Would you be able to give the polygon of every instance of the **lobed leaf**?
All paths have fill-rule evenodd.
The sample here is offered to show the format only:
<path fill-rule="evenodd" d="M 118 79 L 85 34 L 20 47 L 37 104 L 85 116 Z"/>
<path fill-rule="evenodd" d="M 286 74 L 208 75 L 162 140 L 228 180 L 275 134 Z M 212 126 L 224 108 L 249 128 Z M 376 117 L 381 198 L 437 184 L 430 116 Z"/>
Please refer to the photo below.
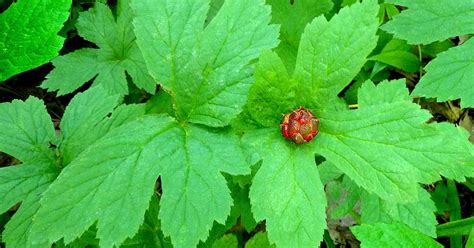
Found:
<path fill-rule="evenodd" d="M 63 154 L 63 163 L 67 164 L 78 155 L 86 148 L 100 137 L 101 133 L 99 129 L 94 129 L 95 126 L 113 111 L 114 107 L 118 104 L 119 96 L 115 95 L 110 96 L 103 88 L 93 88 L 85 92 L 77 94 L 71 101 L 65 111 L 60 124 L 61 134 L 62 135 L 61 150 Z"/>
<path fill-rule="evenodd" d="M 42 102 L 38 98 L 30 97 L 25 102 L 16 100 L 10 103 L 4 103 L 0 104 L 0 138 L 0 150 L 14 156 L 24 163 L 18 165 L 0 168 L 0 209 L 1 214 L 18 203 L 22 203 L 19 209 L 6 225 L 3 234 L 3 239 L 9 246 L 16 247 L 25 247 L 28 235 L 31 225 L 31 218 L 39 206 L 38 202 L 41 194 L 56 177 L 58 170 L 56 165 L 54 153 L 49 149 L 50 143 L 55 141 L 55 132 L 49 116 Z"/>
<path fill-rule="evenodd" d="M 46 242 L 40 242 L 34 245 L 30 244 L 28 240 L 34 216 L 40 206 L 39 202 L 44 192 L 56 178 L 60 171 L 61 167 L 67 164 L 68 160 L 75 156 L 105 133 L 114 128 L 144 113 L 144 106 L 137 105 L 121 106 L 115 110 L 110 118 L 105 118 L 117 103 L 117 96 L 108 97 L 104 89 L 96 88 L 75 96 L 66 110 L 63 121 L 60 126 L 64 129 L 62 139 L 58 142 L 51 120 L 42 102 L 35 98 L 31 97 L 24 102 L 16 101 L 9 103 L 0 104 L 0 129 L 0 137 L 3 142 L 0 146 L 0 151 L 5 151 L 22 160 L 23 164 L 0 168 L 0 196 L 3 200 L 0 204 L 0 212 L 4 212 L 16 204 L 21 202 L 21 206 L 6 226 L 3 235 L 8 246 L 19 247 L 50 247 Z M 59 144 L 60 151 L 55 154 L 55 150 L 50 148 L 50 143 Z M 58 158 L 57 154 L 64 155 Z"/>
<path fill-rule="evenodd" d="M 378 27 L 377 16 L 378 6 L 376 2 L 371 0 L 357 3 L 343 9 L 328 22 L 324 16 L 317 17 L 306 27 L 301 39 L 300 45 L 296 62 L 294 77 L 299 83 L 298 87 L 297 98 L 304 103 L 307 108 L 332 109 L 331 103 L 335 103 L 337 94 L 349 84 L 352 79 L 356 76 L 366 61 L 366 58 L 375 47 L 377 42 L 376 32 Z"/>
<path fill-rule="evenodd" d="M 244 143 L 252 146 L 263 159 L 263 163 L 253 179 L 250 191 L 250 198 L 254 215 L 257 221 L 266 220 L 266 226 L 270 242 L 282 247 L 307 247 L 316 245 L 321 242 L 326 225 L 325 216 L 326 199 L 324 191 L 314 159 L 314 153 L 306 147 L 299 147 L 286 141 L 272 128 L 248 132 L 243 136 Z"/>
<path fill-rule="evenodd" d="M 263 0 L 226 1 L 212 20 L 203 30 L 204 22 L 209 5 L 209 1 L 203 0 L 179 4 L 174 1 L 158 1 L 148 0 L 132 3 L 137 16 L 134 22 L 138 40 L 151 74 L 158 81 L 175 96 L 175 103 L 178 119 L 215 127 L 227 125 L 241 110 L 252 82 L 253 67 L 249 62 L 258 57 L 261 49 L 271 48 L 277 45 L 277 26 L 268 24 L 270 20 L 270 8 L 264 5 Z"/>
<path fill-rule="evenodd" d="M 268 51 L 262 52 L 255 74 L 256 82 L 250 90 L 247 104 L 245 109 L 247 114 L 261 125 L 265 127 L 271 127 L 277 125 L 281 120 L 281 115 L 275 114 L 276 113 L 286 113 L 292 110 L 295 105 L 295 100 L 296 82 L 290 78 L 282 61 L 276 53 Z"/>
<path fill-rule="evenodd" d="M 67 244 L 78 237 L 97 220 L 97 233 L 101 247 L 119 246 L 126 238 L 134 236 L 141 224 L 158 176 L 162 176 L 163 195 L 161 199 L 160 217 L 165 235 L 170 235 L 174 245 L 180 247 L 195 246 L 199 240 L 204 240 L 215 219 L 222 224 L 230 211 L 232 200 L 224 178 L 219 171 L 235 174 L 248 172 L 243 156 L 239 151 L 238 140 L 229 134 L 213 133 L 203 128 L 190 125 L 185 127 L 180 126 L 172 118 L 161 116 L 150 116 L 128 123 L 114 129 L 88 148 L 65 169 L 44 195 L 41 201 L 41 208 L 36 216 L 30 241 L 50 244 L 62 238 Z M 228 153 L 229 148 L 235 152 Z M 204 165 L 202 161 L 210 161 Z M 118 221 L 123 225 L 115 225 Z M 61 197 L 69 194 L 68 198 Z"/>
<path fill-rule="evenodd" d="M 132 11 L 129 6 L 130 0 L 120 0 L 119 3 L 121 7 L 117 19 L 107 5 L 97 2 L 94 7 L 87 11 L 81 13 L 77 25 L 78 33 L 87 40 L 93 42 L 99 47 L 98 49 L 88 48 L 84 48 L 54 59 L 52 64 L 56 67 L 47 75 L 47 79 L 43 82 L 42 87 L 52 91 L 58 90 L 58 95 L 64 95 L 72 92 L 95 77 L 93 86 L 100 85 L 111 94 L 115 94 L 124 95 L 128 93 L 128 89 L 126 73 L 130 76 L 136 85 L 153 94 L 155 90 L 156 83 L 148 74 L 143 57 L 135 42 L 135 36 L 133 32 L 132 20 L 133 18 Z"/>
<path fill-rule="evenodd" d="M 34 97 L 30 97 L 25 101 L 14 100 L 13 102 L 0 104 L 0 141 L 0 150 L 22 161 L 34 162 L 38 156 L 47 153 L 49 145 L 55 141 L 55 132 L 50 117 L 45 108 L 44 104 L 38 99 Z"/>
<path fill-rule="evenodd" d="M 365 83 L 359 91 L 360 109 L 353 111 L 321 112 L 319 118 L 321 119 L 320 132 L 314 146 L 320 154 L 333 163 L 360 186 L 384 199 L 389 199 L 399 202 L 417 201 L 417 182 L 430 183 L 440 179 L 440 175 L 462 181 L 473 172 L 473 168 L 464 161 L 472 155 L 472 149 L 467 139 L 467 133 L 448 124 L 424 124 L 430 115 L 409 100 L 407 91 L 402 81 L 395 82 L 383 82 L 376 87 L 371 83 Z"/>

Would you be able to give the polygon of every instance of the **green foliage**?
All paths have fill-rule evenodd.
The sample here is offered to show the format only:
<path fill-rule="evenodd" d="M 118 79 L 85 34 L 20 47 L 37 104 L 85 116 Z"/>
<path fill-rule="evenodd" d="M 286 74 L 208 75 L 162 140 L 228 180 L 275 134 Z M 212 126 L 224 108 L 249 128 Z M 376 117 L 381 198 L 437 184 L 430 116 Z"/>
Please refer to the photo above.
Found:
<path fill-rule="evenodd" d="M 0 139 L 6 141 L 1 143 L 0 150 L 14 156 L 23 162 L 19 165 L 0 169 L 0 194 L 3 200 L 0 205 L 0 212 L 4 212 L 17 203 L 22 202 L 21 207 L 6 226 L 4 237 L 5 243 L 14 247 L 25 247 L 28 241 L 33 219 L 40 207 L 40 200 L 42 195 L 59 174 L 62 167 L 68 165 L 68 160 L 80 153 L 85 145 L 92 143 L 109 130 L 136 117 L 140 113 L 144 114 L 144 109 L 133 105 L 119 107 L 113 111 L 118 102 L 114 96 L 107 96 L 107 92 L 101 88 L 94 88 L 73 98 L 70 105 L 67 109 L 61 125 L 61 137 L 57 137 L 49 116 L 43 104 L 39 99 L 31 97 L 25 101 L 16 101 L 0 104 L 0 111 L 3 115 L 0 119 Z M 59 146 L 57 150 L 52 148 L 51 143 Z M 47 246 L 43 242 L 37 245 Z M 111 118 L 106 116 L 112 113 Z M 89 105 L 92 101 L 95 104 Z"/>
<path fill-rule="evenodd" d="M 320 242 L 325 228 L 325 213 L 326 201 L 322 184 L 319 178 L 318 170 L 314 165 L 314 152 L 308 147 L 298 147 L 284 139 L 274 127 L 255 131 L 250 131 L 245 134 L 243 139 L 244 143 L 253 147 L 263 160 L 263 164 L 253 179 L 250 191 L 250 198 L 252 206 L 252 212 L 257 220 L 266 220 L 269 239 L 278 246 L 286 247 L 297 246 L 302 247 Z"/>
<path fill-rule="evenodd" d="M 256 234 L 247 242 L 245 247 L 248 248 L 275 248 L 275 245 L 271 245 L 268 240 L 267 233 L 261 232 L 260 232 Z"/>
<path fill-rule="evenodd" d="M 214 220 L 223 223 L 231 209 L 232 201 L 224 177 L 218 172 L 222 171 L 232 174 L 243 174 L 248 173 L 243 156 L 239 151 L 238 140 L 229 134 L 214 133 L 207 129 L 191 125 L 182 126 L 167 116 L 148 116 L 121 126 L 113 130 L 92 145 L 67 167 L 44 195 L 41 208 L 36 216 L 37 224 L 33 225 L 32 238 L 33 242 L 46 242 L 51 243 L 63 237 L 67 243 L 80 236 L 82 232 L 98 220 L 97 232 L 101 246 L 108 247 L 120 244 L 128 237 L 132 237 L 140 226 L 157 178 L 161 174 L 164 194 L 161 199 L 160 217 L 164 233 L 170 235 L 174 245 L 187 247 L 196 245 L 199 239 L 204 240 Z M 74 192 L 73 196 L 67 198 L 61 197 L 69 192 Z M 205 167 L 200 161 L 208 161 Z M 114 225 L 118 220 L 123 225 Z M 228 154 L 226 150 L 233 150 Z M 67 226 L 72 222 L 74 226 Z"/>
<path fill-rule="evenodd" d="M 302 36 L 293 77 L 299 82 L 297 96 L 306 107 L 311 108 L 316 108 L 320 110 L 337 108 L 337 94 L 341 92 L 357 74 L 366 61 L 366 58 L 376 45 L 377 37 L 375 34 L 378 24 L 375 17 L 379 6 L 370 1 L 366 1 L 361 4 L 355 4 L 348 7 L 344 8 L 328 22 L 325 18 L 321 16 L 313 20 L 311 24 L 307 26 Z"/>
<path fill-rule="evenodd" d="M 412 94 L 417 96 L 434 97 L 439 101 L 455 100 L 461 98 L 461 107 L 474 107 L 474 91 L 472 90 L 474 86 L 474 82 L 472 79 L 472 75 L 474 75 L 474 39 L 471 38 L 462 45 L 460 46 L 454 47 L 442 53 L 438 54 L 438 57 L 430 62 L 425 69 L 427 72 L 425 76 L 420 80 Z M 445 76 L 449 74 L 449 78 Z"/>
<path fill-rule="evenodd" d="M 41 205 L 35 215 L 28 241 L 33 244 L 50 245 L 63 238 L 66 244 L 78 238 L 96 222 L 99 245 L 103 247 L 117 246 L 136 234 L 141 224 L 157 179 L 160 175 L 163 194 L 160 200 L 159 216 L 163 233 L 170 236 L 173 244 L 178 247 L 194 247 L 200 240 L 205 241 L 214 222 L 224 223 L 232 207 L 232 199 L 222 172 L 233 175 L 250 173 L 247 161 L 240 147 L 239 139 L 229 131 L 208 128 L 191 122 L 213 126 L 226 126 L 244 104 L 252 79 L 253 66 L 249 63 L 258 56 L 261 49 L 274 47 L 277 43 L 277 26 L 269 25 L 270 17 L 269 9 L 262 1 L 235 2 L 227 1 L 209 24 L 203 29 L 207 9 L 205 1 L 192 3 L 188 6 L 165 1 L 161 4 L 136 0 L 132 6 L 136 13 L 135 23 L 138 42 L 142 49 L 152 75 L 170 92 L 177 115 L 177 120 L 165 115 L 148 116 L 123 124 L 124 117 L 136 117 L 142 114 L 131 106 L 127 109 L 117 108 L 109 119 L 103 120 L 112 110 L 118 101 L 118 94 L 126 94 L 125 80 L 118 86 L 115 79 L 100 72 L 94 83 L 105 87 L 106 91 L 95 92 L 97 88 L 90 89 L 88 95 L 78 94 L 72 101 L 61 122 L 62 138 L 58 148 L 64 170 L 42 196 Z M 131 25 L 131 13 L 126 1 L 122 1 L 116 23 L 111 11 L 107 6 L 97 3 L 95 7 L 80 16 L 78 26 L 80 34 L 98 45 L 99 49 L 83 49 L 70 55 L 84 53 L 111 58 L 135 45 Z M 67 55 L 57 59 L 67 67 L 57 66 L 44 84 L 51 85 L 63 78 L 73 67 L 88 70 L 69 63 Z M 186 26 L 182 29 L 173 29 L 169 36 L 181 39 L 161 40 L 155 38 L 168 39 L 161 33 L 171 29 L 159 18 L 165 18 L 169 6 L 174 6 L 179 14 L 170 16 L 165 20 L 177 24 L 190 21 L 195 27 Z M 109 75 L 125 77 L 125 69 L 137 83 L 130 69 L 120 67 L 130 59 L 126 59 L 113 66 L 121 72 L 108 71 Z M 172 59 L 172 63 L 151 52 L 147 48 L 158 49 Z M 75 61 L 87 63 L 87 67 L 103 68 L 95 63 L 96 57 L 88 62 L 80 57 Z M 70 92 L 80 85 L 66 83 L 62 93 Z M 169 65 L 170 71 L 169 77 L 163 78 L 159 73 Z M 150 10 L 159 25 L 148 25 Z M 81 84 L 94 76 L 98 72 L 89 72 Z M 167 41 L 190 45 L 183 49 Z M 70 74 L 70 79 L 77 79 L 78 71 Z M 151 32 L 139 28 L 156 28 Z M 187 19 L 189 13 L 197 19 Z M 110 81 L 100 81 L 101 76 Z M 154 63 L 160 63 L 159 67 L 153 67 Z M 246 19 L 255 19 L 251 24 Z M 194 39 L 188 40 L 186 34 Z"/>
<path fill-rule="evenodd" d="M 39 206 L 39 196 L 55 178 L 59 172 L 55 165 L 55 159 L 54 154 L 49 148 L 49 144 L 55 140 L 55 136 L 54 129 L 49 116 L 41 100 L 31 97 L 25 101 L 16 101 L 0 104 L 0 111 L 2 114 L 0 118 L 0 150 L 8 153 L 16 157 L 24 163 L 16 166 L 6 167 L 0 169 L 0 193 L 2 200 L 0 203 L 0 213 L 4 213 L 15 204 L 19 202 L 23 202 L 19 210 L 8 223 L 3 234 L 3 240 L 9 245 L 16 247 L 21 247 L 26 245 L 27 237 L 31 224 L 31 217 L 37 210 Z"/>
<path fill-rule="evenodd" d="M 238 247 L 237 239 L 234 235 L 230 234 L 226 234 L 228 235 L 225 235 L 214 243 L 212 247 L 215 248 L 234 248 Z"/>
<path fill-rule="evenodd" d="M 283 60 L 288 71 L 293 72 L 298 51 L 301 36 L 307 24 L 311 22 L 316 17 L 322 14 L 329 12 L 333 6 L 332 0 L 321 0 L 317 1 L 307 0 L 290 1 L 272 0 L 265 1 L 272 6 L 272 22 L 281 25 L 280 36 L 281 41 L 279 45 L 276 49 L 276 51 Z"/>
<path fill-rule="evenodd" d="M 414 1 L 408 0 L 388 0 L 387 2 L 407 7 L 408 9 L 393 17 L 393 19 L 380 28 L 395 35 L 396 38 L 407 40 L 409 44 L 428 44 L 435 41 L 439 41 L 456 36 L 474 33 L 474 2 L 471 0 L 456 0 L 458 1 L 444 0 L 435 1 L 425 0 Z"/>
<path fill-rule="evenodd" d="M 254 149 L 264 161 L 253 180 L 250 193 L 253 213 L 257 219 L 265 219 L 270 241 L 279 245 L 307 246 L 322 239 L 324 225 L 318 225 L 314 222 L 321 218 L 325 204 L 318 200 L 318 204 L 310 203 L 314 199 L 325 199 L 316 195 L 320 182 L 318 175 L 310 169 L 315 153 L 322 155 L 361 187 L 387 202 L 400 204 L 403 211 L 392 215 L 390 221 L 406 218 L 410 209 L 420 201 L 433 213 L 434 207 L 419 190 L 418 183 L 430 183 L 440 179 L 440 175 L 462 181 L 466 175 L 473 175 L 473 168 L 465 163 L 472 155 L 472 147 L 467 140 L 467 132 L 446 124 L 426 124 L 429 114 L 411 101 L 403 81 L 384 82 L 376 86 L 370 82 L 364 83 L 359 91 L 359 110 L 345 110 L 337 95 L 360 70 L 376 41 L 376 5 L 369 0 L 343 9 L 328 23 L 324 17 L 317 17 L 306 29 L 302 36 L 294 75 L 289 75 L 278 55 L 271 52 L 262 53 L 256 73 L 256 82 L 250 91 L 249 100 L 242 118 L 252 118 L 258 125 L 245 132 L 243 141 Z M 310 106 L 321 120 L 320 131 L 314 142 L 297 147 L 282 140 L 276 127 L 279 121 L 278 115 L 298 106 Z M 405 221 L 434 236 L 434 215 L 428 214 L 420 224 L 411 218 Z M 302 229 L 306 231 L 305 235 L 293 235 Z M 348 34 L 358 34 L 353 42 Z M 310 212 L 303 218 L 299 217 L 301 212 Z M 301 192 L 305 192 L 308 197 L 299 198 Z M 348 22 L 353 19 L 364 20 L 359 22 Z M 303 206 L 311 206 L 309 210 L 304 210 Z M 314 220 L 306 224 L 311 215 Z M 419 193 L 424 196 L 423 200 L 419 200 Z"/>
<path fill-rule="evenodd" d="M 474 33 L 474 2 L 469 0 L 450 1 L 446 0 L 434 2 L 427 0 L 419 1 L 397 0 L 391 0 L 393 3 L 408 7 L 408 9 L 397 15 L 390 21 L 380 28 L 392 34 L 396 37 L 407 41 L 411 44 L 427 44 L 456 36 L 470 34 Z M 454 100 L 460 98 L 462 107 L 474 107 L 474 97 L 472 89 L 474 84 L 470 77 L 474 72 L 473 62 L 474 54 L 474 41 L 471 40 L 460 46 L 440 54 L 438 58 L 429 63 L 426 67 L 427 75 L 421 78 L 420 82 L 416 87 L 413 94 L 417 96 L 422 96 L 435 98 L 439 101 Z"/>
<path fill-rule="evenodd" d="M 400 222 L 405 224 L 413 229 L 432 237 L 436 237 L 436 230 L 435 225 L 437 225 L 436 217 L 433 212 L 436 210 L 434 203 L 430 198 L 429 194 L 425 190 L 418 188 L 418 201 L 403 204 L 386 201 L 373 195 L 366 193 L 361 196 L 361 214 L 363 223 L 372 224 L 381 222 L 386 223 Z"/>
<path fill-rule="evenodd" d="M 404 70 L 404 71 L 413 73 L 419 70 L 420 64 L 418 57 L 411 52 L 411 46 L 404 41 L 396 39 L 392 39 L 392 40 L 388 42 L 379 54 L 370 57 L 369 59 L 384 63 L 392 66 L 396 68 Z"/>
<path fill-rule="evenodd" d="M 21 0 L 11 5 L 5 12 L 0 14 L 0 82 L 5 80 L 17 74 L 34 68 L 44 64 L 56 57 L 64 42 L 64 38 L 57 35 L 68 17 L 72 0 Z"/>
<path fill-rule="evenodd" d="M 474 40 L 468 36 L 446 39 L 472 33 L 473 4 L 465 0 L 455 4 L 449 1 L 365 0 L 278 1 L 274 0 L 121 0 L 117 1 L 91 0 L 73 1 L 70 19 L 60 32 L 68 39 L 61 55 L 55 58 L 65 39 L 56 35 L 66 19 L 71 1 L 49 2 L 0 0 L 0 29 L 0 81 L 52 60 L 54 67 L 40 86 L 56 94 L 37 89 L 24 93 L 16 90 L 16 84 L 30 79 L 28 74 L 19 75 L 0 86 L 0 99 L 25 98 L 0 105 L 0 152 L 0 167 L 0 182 L 0 246 L 15 247 L 201 247 L 316 247 L 323 241 L 329 247 L 357 241 L 339 230 L 351 230 L 363 247 L 442 247 L 432 238 L 449 237 L 451 247 L 473 244 L 472 218 L 463 218 L 466 210 L 461 200 L 474 177 L 474 147 L 469 141 L 469 108 L 474 106 L 472 86 Z M 318 134 L 312 141 L 297 145 L 281 137 L 281 116 L 299 107 L 309 109 L 320 121 Z M 443 104 L 409 95 L 409 89 L 414 89 L 412 95 L 433 98 L 439 101 L 461 100 Z M 447 122 L 435 123 L 432 113 L 437 117 L 443 115 L 460 127 Z M 54 97 L 75 92 L 71 97 Z M 402 76 L 407 80 L 390 80 Z"/>
<path fill-rule="evenodd" d="M 362 243 L 361 248 L 382 247 L 392 248 L 400 247 L 415 248 L 419 247 L 436 248 L 441 248 L 443 246 L 424 234 L 414 230 L 405 225 L 400 223 L 386 224 L 381 223 L 373 225 L 365 224 L 360 226 L 352 227 L 351 230 Z"/>
<path fill-rule="evenodd" d="M 129 6 L 130 0 L 122 0 L 117 18 L 115 18 L 111 10 L 104 4 L 96 3 L 93 9 L 81 13 L 77 24 L 77 28 L 80 35 L 86 39 L 96 44 L 100 48 L 84 48 L 62 56 L 60 56 L 53 60 L 54 69 L 48 75 L 42 86 L 50 91 L 58 90 L 58 94 L 62 95 L 70 93 L 77 89 L 88 81 L 94 79 L 94 85 L 100 85 L 104 88 L 111 94 L 119 94 L 123 95 L 128 93 L 127 74 L 131 77 L 134 83 L 140 88 L 142 88 L 151 93 L 154 93 L 156 83 L 148 74 L 142 55 L 135 42 L 135 37 L 132 24 L 133 14 Z"/>
<path fill-rule="evenodd" d="M 274 25 L 268 25 L 270 18 L 270 8 L 264 5 L 263 0 L 255 1 L 248 0 L 234 1 L 226 1 L 209 24 L 203 29 L 209 5 L 207 0 L 202 0 L 183 3 L 168 0 L 156 1 L 146 1 L 134 1 L 132 6 L 136 13 L 134 22 L 137 41 L 142 51 L 151 75 L 175 98 L 174 102 L 178 119 L 195 123 L 216 127 L 224 126 L 241 111 L 241 107 L 245 104 L 247 94 L 252 82 L 253 66 L 249 65 L 250 61 L 257 58 L 261 49 L 272 48 L 277 45 L 277 37 L 278 27 Z"/>
<path fill-rule="evenodd" d="M 367 190 L 385 199 L 390 199 L 400 202 L 408 202 L 417 200 L 417 182 L 430 183 L 440 179 L 439 175 L 463 181 L 465 175 L 472 175 L 474 169 L 466 164 L 465 160 L 472 156 L 472 147 L 467 140 L 467 133 L 460 129 L 444 124 L 424 124 L 429 116 L 427 112 L 422 110 L 408 98 L 408 93 L 402 81 L 383 83 L 376 87 L 370 83 L 365 83 L 359 91 L 359 101 L 360 109 L 353 111 L 323 112 L 319 115 L 321 120 L 321 133 L 320 138 L 316 144 L 319 153 L 335 164 L 342 171 L 358 184 Z M 351 125 L 340 126 L 339 122 L 351 121 Z M 390 135 L 385 134 L 390 129 Z M 378 154 L 383 152 L 384 156 Z"/>

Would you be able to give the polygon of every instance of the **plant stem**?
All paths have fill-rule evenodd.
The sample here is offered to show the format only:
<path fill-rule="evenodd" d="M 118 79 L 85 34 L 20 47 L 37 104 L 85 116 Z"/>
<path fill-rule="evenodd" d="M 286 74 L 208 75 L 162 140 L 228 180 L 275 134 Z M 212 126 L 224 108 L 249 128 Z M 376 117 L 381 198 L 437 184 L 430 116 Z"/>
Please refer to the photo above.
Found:
<path fill-rule="evenodd" d="M 448 203 L 450 207 L 450 212 L 449 210 L 450 218 L 450 222 L 458 220 L 462 219 L 461 218 L 461 210 L 458 193 L 455 182 L 452 180 L 448 179 L 447 182 Z M 459 235 L 455 235 L 450 237 L 450 247 L 455 248 L 462 248 L 462 237 Z"/>
<path fill-rule="evenodd" d="M 330 233 L 326 230 L 325 229 L 323 238 L 325 243 L 328 248 L 335 248 L 335 245 L 329 234 Z"/>
<path fill-rule="evenodd" d="M 459 235 L 468 235 L 474 227 L 474 216 L 471 217 L 455 221 L 451 221 L 447 223 L 441 224 L 436 226 L 437 232 L 437 236 L 439 237 L 443 237 Z"/>

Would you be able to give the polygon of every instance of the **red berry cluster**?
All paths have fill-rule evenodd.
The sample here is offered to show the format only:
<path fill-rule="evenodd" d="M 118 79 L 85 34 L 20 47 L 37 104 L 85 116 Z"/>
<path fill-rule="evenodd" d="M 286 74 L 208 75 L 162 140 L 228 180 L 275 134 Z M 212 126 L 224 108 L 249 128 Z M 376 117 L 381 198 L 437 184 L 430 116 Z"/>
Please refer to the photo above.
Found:
<path fill-rule="evenodd" d="M 299 144 L 311 141 L 318 133 L 318 129 L 319 119 L 313 116 L 310 111 L 300 107 L 299 109 L 295 110 L 288 114 L 285 114 L 281 123 L 280 126 L 282 134 L 285 138 L 292 140 L 294 143 Z"/>

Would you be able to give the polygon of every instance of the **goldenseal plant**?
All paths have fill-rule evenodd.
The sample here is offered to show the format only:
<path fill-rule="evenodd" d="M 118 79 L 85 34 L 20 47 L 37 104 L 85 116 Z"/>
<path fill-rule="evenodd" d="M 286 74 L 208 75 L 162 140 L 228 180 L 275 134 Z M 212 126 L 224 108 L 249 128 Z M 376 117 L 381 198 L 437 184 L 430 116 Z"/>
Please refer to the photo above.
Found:
<path fill-rule="evenodd" d="M 222 127 L 227 126 L 240 111 L 246 100 L 249 89 L 254 80 L 252 76 L 254 69 L 252 61 L 258 57 L 262 49 L 271 49 L 278 44 L 278 25 L 270 25 L 270 8 L 262 0 L 226 1 L 209 23 L 205 25 L 210 1 L 132 1 L 130 6 L 134 13 L 133 25 L 137 43 L 141 50 L 150 75 L 172 96 L 176 116 L 160 115 L 150 115 L 128 123 L 112 130 L 91 145 L 70 162 L 35 203 L 37 209 L 31 215 L 31 229 L 27 234 L 29 244 L 49 246 L 61 239 L 67 244 L 79 237 L 95 223 L 100 247 L 120 246 L 126 239 L 134 236 L 142 223 L 157 181 L 160 176 L 163 194 L 160 200 L 159 216 L 163 233 L 171 238 L 172 244 L 177 247 L 195 247 L 201 239 L 205 241 L 214 222 L 224 223 L 232 205 L 232 199 L 222 172 L 233 175 L 250 173 L 249 165 L 242 151 L 238 137 Z M 101 20 L 111 15 L 104 5 L 97 4 L 95 9 L 88 11 L 87 19 L 95 15 Z M 92 24 L 84 17 L 79 20 L 80 25 Z M 101 40 L 92 33 L 86 37 L 94 37 L 97 43 Z M 106 31 L 97 33 L 105 35 Z"/>
<path fill-rule="evenodd" d="M 110 248 L 115 247 L 198 247 L 295 248 L 318 247 L 324 242 L 328 248 L 344 243 L 359 243 L 363 247 L 442 247 L 448 240 L 451 248 L 474 247 L 474 232 L 469 227 L 474 220 L 459 202 L 467 190 L 474 188 L 474 148 L 464 127 L 472 120 L 469 112 L 474 102 L 472 74 L 474 63 L 473 35 L 474 3 L 470 0 L 449 1 L 367 0 L 334 1 L 330 0 L 120 0 L 116 1 L 18 0 L 0 2 L 0 100 L 0 120 L 0 246 L 9 248 L 90 247 Z M 35 80 L 34 90 L 21 84 L 30 79 Z"/>
<path fill-rule="evenodd" d="M 442 176 L 461 181 L 474 173 L 473 166 L 467 162 L 473 155 L 472 145 L 467 141 L 468 134 L 463 130 L 448 124 L 425 124 L 431 115 L 413 102 L 403 80 L 385 81 L 375 86 L 371 81 L 366 81 L 358 91 L 358 110 L 349 110 L 338 95 L 358 73 L 377 42 L 376 32 L 378 25 L 377 17 L 378 6 L 375 1 L 364 1 L 342 9 L 329 21 L 323 16 L 315 18 L 305 29 L 301 37 L 294 71 L 289 72 L 282 59 L 277 53 L 269 51 L 262 53 L 256 72 L 256 81 L 251 89 L 245 111 L 235 125 L 244 131 L 243 142 L 254 149 L 262 162 L 251 183 L 250 196 L 252 211 L 257 221 L 265 220 L 269 241 L 280 247 L 308 247 L 321 243 L 326 225 L 326 197 L 315 161 L 315 154 L 324 157 L 326 165 L 342 173 L 362 189 L 380 201 L 389 204 L 400 204 L 401 208 L 413 209 L 413 203 L 428 210 L 431 214 L 411 217 L 386 219 L 389 223 L 398 221 L 418 228 L 432 236 L 436 236 L 434 229 L 436 223 L 433 204 L 425 204 L 427 195 L 420 187 L 420 183 L 429 184 L 439 180 Z M 298 145 L 283 138 L 278 127 L 282 113 L 286 113 L 299 106 L 304 106 L 319 118 L 318 135 L 310 142 Z M 376 247 L 369 244 L 375 237 L 368 230 L 380 228 L 363 225 L 356 228 L 356 236 L 361 239 L 366 247 Z M 409 217 L 410 211 L 401 210 L 403 214 Z M 420 227 L 418 218 L 424 218 Z"/>

